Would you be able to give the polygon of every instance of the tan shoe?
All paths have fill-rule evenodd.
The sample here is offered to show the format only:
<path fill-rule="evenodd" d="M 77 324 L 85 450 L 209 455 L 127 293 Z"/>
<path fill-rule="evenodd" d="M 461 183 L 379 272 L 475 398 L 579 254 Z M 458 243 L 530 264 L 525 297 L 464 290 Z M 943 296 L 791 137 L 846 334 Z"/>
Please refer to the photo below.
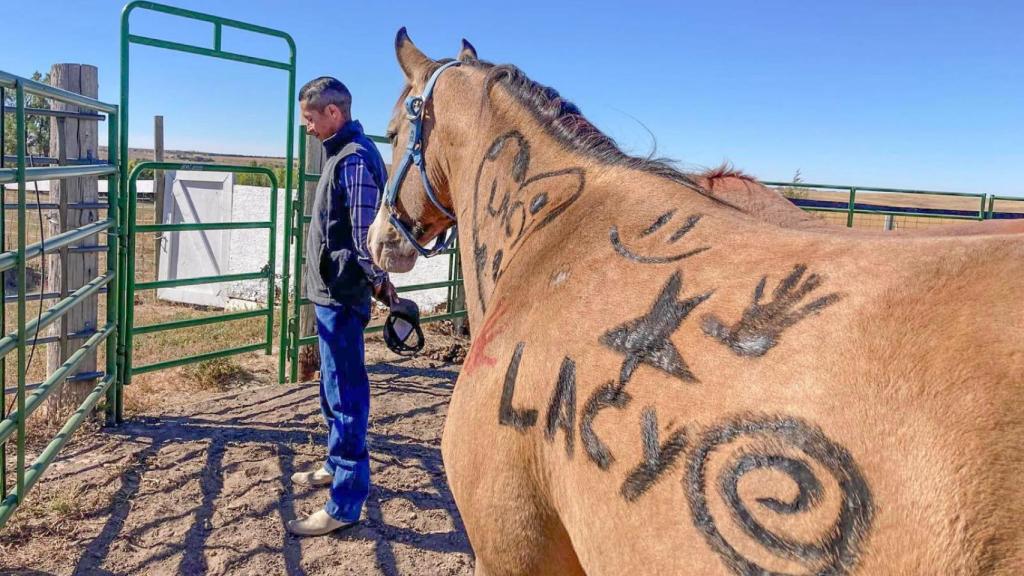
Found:
<path fill-rule="evenodd" d="M 314 471 L 299 472 L 292 475 L 291 479 L 294 484 L 305 486 L 319 486 L 330 485 L 333 481 L 333 475 L 322 467 Z"/>
<path fill-rule="evenodd" d="M 350 527 L 356 525 L 359 521 L 345 522 L 334 519 L 322 508 L 305 519 L 301 520 L 292 520 L 288 521 L 287 526 L 288 531 L 295 535 L 304 536 L 317 536 L 324 535 L 336 530 Z"/>

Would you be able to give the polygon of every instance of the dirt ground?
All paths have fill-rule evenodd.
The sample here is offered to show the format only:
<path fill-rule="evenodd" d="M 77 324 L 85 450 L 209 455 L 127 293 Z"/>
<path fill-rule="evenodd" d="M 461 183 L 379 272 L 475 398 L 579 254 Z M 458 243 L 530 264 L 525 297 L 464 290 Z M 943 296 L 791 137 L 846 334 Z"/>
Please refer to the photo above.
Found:
<path fill-rule="evenodd" d="M 293 472 L 319 466 L 324 454 L 325 433 L 315 384 L 255 386 L 251 383 L 227 392 L 188 391 L 180 396 L 147 403 L 148 409 L 119 427 L 96 433 L 79 433 L 0 534 L 0 571 L 4 574 L 122 574 L 457 575 L 473 573 L 472 553 L 445 479 L 439 445 L 447 404 L 459 366 L 443 361 L 444 351 L 409 359 L 395 357 L 378 339 L 367 342 L 367 362 L 373 391 L 369 437 L 373 485 L 360 526 L 333 535 L 303 540 L 289 536 L 283 528 L 287 520 L 313 512 L 323 504 L 327 491 L 293 486 L 289 478 Z"/>

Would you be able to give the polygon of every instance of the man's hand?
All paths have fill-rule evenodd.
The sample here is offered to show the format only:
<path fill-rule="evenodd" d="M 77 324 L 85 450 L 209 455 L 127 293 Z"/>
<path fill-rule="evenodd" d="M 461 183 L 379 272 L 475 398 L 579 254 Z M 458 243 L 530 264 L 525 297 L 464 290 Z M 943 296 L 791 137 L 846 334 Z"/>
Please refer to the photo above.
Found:
<path fill-rule="evenodd" d="M 389 307 L 391 307 L 393 303 L 397 301 L 398 297 L 396 289 L 389 279 L 385 279 L 378 285 L 374 287 L 374 297 L 379 301 Z"/>

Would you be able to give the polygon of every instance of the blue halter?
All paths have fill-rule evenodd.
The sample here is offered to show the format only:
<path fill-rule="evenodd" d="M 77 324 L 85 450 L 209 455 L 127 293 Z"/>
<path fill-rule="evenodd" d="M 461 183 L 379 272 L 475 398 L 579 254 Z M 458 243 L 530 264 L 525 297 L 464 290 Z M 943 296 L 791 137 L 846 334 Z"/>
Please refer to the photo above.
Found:
<path fill-rule="evenodd" d="M 412 126 L 408 145 L 397 170 L 388 184 L 383 201 L 390 213 L 390 222 L 417 250 L 423 256 L 428 258 L 446 250 L 456 236 L 456 216 L 439 202 L 427 176 L 423 146 L 423 115 L 426 104 L 431 99 L 435 84 L 440 76 L 446 69 L 460 65 L 460 61 L 452 61 L 441 66 L 432 74 L 421 96 L 410 96 L 405 100 L 406 115 Z M 413 162 L 419 170 L 425 192 L 432 203 L 443 215 L 452 221 L 453 225 L 440 234 L 431 248 L 426 248 L 419 243 L 412 232 L 397 216 L 395 206 L 401 186 Z"/>

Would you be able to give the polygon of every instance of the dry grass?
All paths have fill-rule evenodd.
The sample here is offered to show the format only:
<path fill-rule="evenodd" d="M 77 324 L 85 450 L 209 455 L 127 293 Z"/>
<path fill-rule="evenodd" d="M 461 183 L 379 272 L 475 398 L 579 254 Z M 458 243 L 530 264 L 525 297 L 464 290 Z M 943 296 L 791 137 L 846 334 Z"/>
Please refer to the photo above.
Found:
<path fill-rule="evenodd" d="M 892 230 L 913 230 L 950 225 L 963 224 L 973 221 L 956 218 L 893 216 Z M 855 213 L 853 228 L 877 230 L 884 230 L 886 226 L 886 215 Z M 811 211 L 828 223 L 845 227 L 847 223 L 848 214 L 844 212 L 821 212 Z"/>
<path fill-rule="evenodd" d="M 979 198 L 973 198 L 927 194 L 915 194 L 868 192 L 858 191 L 855 197 L 857 205 L 888 206 L 907 208 L 920 208 L 977 212 L 981 207 Z M 968 223 L 973 220 L 958 218 L 926 217 L 895 215 L 892 220 L 892 230 L 913 230 Z M 801 189 L 803 193 L 799 198 L 844 203 L 849 201 L 849 191 L 837 190 Z M 886 228 L 886 215 L 857 213 L 854 217 L 853 228 L 881 230 Z M 847 212 L 812 212 L 828 222 L 842 226 L 847 226 Z M 1024 211 L 1024 202 L 1003 201 L 995 206 L 998 211 Z"/>

